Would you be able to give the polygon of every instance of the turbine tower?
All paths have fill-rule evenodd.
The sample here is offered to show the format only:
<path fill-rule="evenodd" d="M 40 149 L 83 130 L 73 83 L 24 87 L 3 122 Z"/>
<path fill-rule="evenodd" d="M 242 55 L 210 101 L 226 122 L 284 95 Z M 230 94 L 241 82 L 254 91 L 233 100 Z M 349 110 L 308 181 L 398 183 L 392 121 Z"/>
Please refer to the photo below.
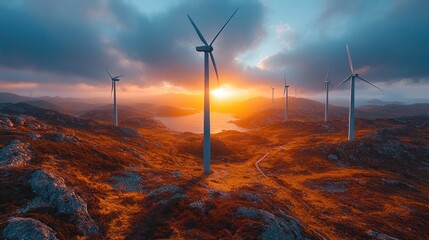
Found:
<path fill-rule="evenodd" d="M 354 139 L 354 120 L 355 100 L 355 79 L 357 78 L 369 84 L 383 92 L 383 90 L 366 80 L 362 78 L 356 73 L 354 71 L 352 60 L 350 54 L 348 45 L 346 45 L 346 48 L 349 66 L 351 71 L 351 74 L 344 80 L 339 84 L 338 83 L 337 87 L 350 80 L 350 96 L 349 117 L 348 141 L 353 141 Z"/>
<path fill-rule="evenodd" d="M 213 49 L 212 45 L 216 39 L 232 18 L 238 10 L 238 7 L 235 11 L 219 31 L 212 40 L 210 44 L 208 44 L 204 37 L 192 19 L 189 14 L 187 15 L 189 19 L 200 39 L 204 44 L 204 46 L 197 46 L 196 51 L 200 52 L 204 52 L 204 173 L 210 173 L 211 152 L 210 145 L 210 95 L 209 72 L 209 54 L 217 77 L 218 84 L 219 81 L 217 69 L 213 54 Z"/>
<path fill-rule="evenodd" d="M 285 83 L 283 96 L 285 97 L 285 121 L 289 120 L 288 119 L 288 91 L 289 85 L 288 87 L 286 77 L 284 72 L 284 83 Z"/>
<path fill-rule="evenodd" d="M 275 88 L 270 85 L 268 86 L 271 88 L 272 92 L 272 107 L 274 110 L 274 94 Z"/>
<path fill-rule="evenodd" d="M 329 108 L 328 110 L 329 106 L 329 87 L 332 86 L 333 86 L 329 80 L 328 81 L 329 75 L 329 70 L 327 70 L 325 82 L 324 81 L 325 85 L 326 94 L 325 99 L 325 122 L 328 122 L 329 116 Z"/>
<path fill-rule="evenodd" d="M 113 105 L 113 121 L 114 127 L 118 127 L 118 119 L 117 112 L 116 95 L 116 82 L 120 81 L 120 79 L 119 78 L 124 76 L 125 75 L 120 75 L 113 77 L 112 76 L 108 71 L 106 71 L 111 79 L 112 83 L 111 94 L 111 96 L 113 91 L 113 96 L 114 100 Z"/>

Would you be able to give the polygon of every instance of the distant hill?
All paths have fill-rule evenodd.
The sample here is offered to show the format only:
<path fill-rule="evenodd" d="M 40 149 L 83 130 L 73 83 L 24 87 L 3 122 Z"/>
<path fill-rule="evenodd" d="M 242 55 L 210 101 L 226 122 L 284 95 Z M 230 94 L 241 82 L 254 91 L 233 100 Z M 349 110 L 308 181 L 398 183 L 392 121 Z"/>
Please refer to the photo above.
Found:
<path fill-rule="evenodd" d="M 35 98 L 30 97 L 26 97 L 10 93 L 4 92 L 0 92 L 0 103 L 16 103 L 29 101 L 33 101 Z"/>
<path fill-rule="evenodd" d="M 415 116 L 429 116 L 429 104 L 425 103 L 407 105 L 399 104 L 377 105 L 368 105 L 356 108 L 355 113 L 356 118 L 371 119 L 391 118 Z M 305 99 L 299 99 L 292 98 L 289 102 L 289 120 L 300 121 L 324 121 L 324 104 L 316 101 Z M 283 121 L 285 112 L 284 107 L 283 108 L 265 109 L 257 111 L 250 115 L 244 115 L 238 120 L 234 121 L 234 123 L 241 127 L 252 128 L 266 126 Z M 331 120 L 348 119 L 348 107 L 331 106 L 330 104 L 329 113 L 329 119 Z M 255 110 L 262 106 L 259 105 L 255 105 Z M 248 106 L 252 106 L 253 102 L 250 101 Z"/>

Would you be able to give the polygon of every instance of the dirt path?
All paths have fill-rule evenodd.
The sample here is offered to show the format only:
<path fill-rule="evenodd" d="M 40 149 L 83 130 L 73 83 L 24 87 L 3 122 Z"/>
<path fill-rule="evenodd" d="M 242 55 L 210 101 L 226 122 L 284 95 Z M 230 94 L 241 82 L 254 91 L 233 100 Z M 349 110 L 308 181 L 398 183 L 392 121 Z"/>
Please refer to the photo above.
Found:
<path fill-rule="evenodd" d="M 269 177 L 265 175 L 265 174 L 261 169 L 259 166 L 259 163 L 266 158 L 269 154 L 270 153 L 266 153 L 266 154 L 255 162 L 255 164 L 254 164 L 257 169 L 264 177 L 269 178 Z"/>

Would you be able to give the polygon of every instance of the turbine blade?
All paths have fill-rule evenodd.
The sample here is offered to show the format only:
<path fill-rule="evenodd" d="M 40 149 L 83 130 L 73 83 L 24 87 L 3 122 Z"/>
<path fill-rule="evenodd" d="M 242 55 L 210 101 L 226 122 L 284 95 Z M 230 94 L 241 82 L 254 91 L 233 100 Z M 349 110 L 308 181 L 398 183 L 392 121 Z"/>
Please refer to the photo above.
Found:
<path fill-rule="evenodd" d="M 214 57 L 211 51 L 210 53 L 211 61 L 212 61 L 214 68 L 217 80 L 218 87 L 220 87 L 219 80 L 219 79 L 216 63 Z"/>
<path fill-rule="evenodd" d="M 285 88 L 287 84 L 286 75 L 284 71 L 284 76 Z"/>
<path fill-rule="evenodd" d="M 207 46 L 208 44 L 204 37 L 200 31 L 197 27 L 193 20 L 192 19 L 189 14 L 187 15 L 190 21 L 197 33 L 201 41 Z"/>
<path fill-rule="evenodd" d="M 286 85 L 284 89 L 283 95 L 285 98 L 286 92 Z"/>
<path fill-rule="evenodd" d="M 328 68 L 326 75 L 325 83 L 326 82 L 328 82 L 329 74 L 329 70 Z"/>
<path fill-rule="evenodd" d="M 110 77 L 111 78 L 112 78 L 111 73 L 110 75 L 109 71 L 106 70 L 106 71 Z"/>
<path fill-rule="evenodd" d="M 369 84 L 383 92 L 385 92 L 383 90 L 375 85 L 364 79 L 358 76 L 356 77 L 363 81 Z"/>
<path fill-rule="evenodd" d="M 113 77 L 115 78 L 119 78 L 124 76 L 126 75 L 119 75 L 117 76 Z"/>
<path fill-rule="evenodd" d="M 348 77 L 339 84 L 335 87 L 337 87 L 341 86 L 343 84 L 347 81 L 353 76 L 351 75 L 348 76 Z"/>
<path fill-rule="evenodd" d="M 112 83 L 111 94 L 111 98 L 112 96 L 114 84 L 113 80 Z"/>
<path fill-rule="evenodd" d="M 352 75 L 354 72 L 353 65 L 351 57 L 349 50 L 349 48 L 347 44 L 346 47 L 347 53 L 349 65 Z"/>
<path fill-rule="evenodd" d="M 230 21 L 236 13 L 237 12 L 239 8 L 237 8 L 228 20 L 223 26 L 213 39 L 210 44 L 210 46 L 211 46 L 222 31 Z"/>

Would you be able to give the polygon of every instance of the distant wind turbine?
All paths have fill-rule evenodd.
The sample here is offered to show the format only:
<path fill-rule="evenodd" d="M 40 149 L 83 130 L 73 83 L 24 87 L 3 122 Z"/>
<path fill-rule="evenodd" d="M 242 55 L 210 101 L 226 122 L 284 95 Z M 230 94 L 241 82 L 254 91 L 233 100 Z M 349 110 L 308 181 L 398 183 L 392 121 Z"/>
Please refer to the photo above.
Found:
<path fill-rule="evenodd" d="M 329 70 L 327 70 L 325 82 L 324 81 L 325 85 L 326 94 L 325 99 L 325 122 L 328 122 L 329 116 L 328 107 L 329 109 L 329 87 L 332 86 L 333 86 L 329 80 Z"/>
<path fill-rule="evenodd" d="M 346 82 L 351 79 L 350 84 L 350 96 L 349 117 L 349 121 L 348 140 L 350 141 L 354 140 L 354 120 L 355 100 L 355 78 L 357 78 L 369 84 L 383 92 L 383 90 L 373 84 L 362 78 L 356 73 L 354 71 L 352 60 L 350 54 L 348 45 L 346 45 L 346 48 L 349 65 L 351 72 L 351 74 L 344 80 L 339 84 L 338 83 L 337 87 L 345 83 Z"/>
<path fill-rule="evenodd" d="M 113 91 L 113 95 L 114 100 L 113 109 L 113 119 L 114 127 L 118 127 L 118 119 L 117 112 L 116 95 L 116 82 L 120 81 L 120 79 L 119 78 L 124 76 L 125 75 L 120 75 L 113 77 L 112 76 L 109 72 L 110 71 L 106 71 L 111 79 L 112 82 L 111 95 Z"/>
<path fill-rule="evenodd" d="M 271 88 L 272 92 L 272 106 L 274 109 L 274 94 L 275 88 L 270 85 L 268 86 Z"/>
<path fill-rule="evenodd" d="M 211 156 L 210 141 L 210 95 L 209 72 L 209 54 L 212 61 L 218 83 L 219 85 L 219 80 L 218 73 L 216 65 L 212 51 L 213 51 L 212 45 L 216 39 L 222 31 L 234 16 L 238 10 L 238 7 L 235 11 L 219 31 L 212 40 L 210 44 L 208 44 L 204 37 L 192 19 L 189 14 L 187 15 L 189 19 L 200 39 L 204 44 L 204 46 L 197 46 L 196 49 L 199 52 L 204 52 L 204 173 L 210 173 Z"/>
<path fill-rule="evenodd" d="M 285 98 L 285 121 L 289 120 L 288 119 L 288 90 L 289 86 L 287 84 L 286 76 L 284 72 L 284 83 L 285 83 L 283 95 Z"/>

